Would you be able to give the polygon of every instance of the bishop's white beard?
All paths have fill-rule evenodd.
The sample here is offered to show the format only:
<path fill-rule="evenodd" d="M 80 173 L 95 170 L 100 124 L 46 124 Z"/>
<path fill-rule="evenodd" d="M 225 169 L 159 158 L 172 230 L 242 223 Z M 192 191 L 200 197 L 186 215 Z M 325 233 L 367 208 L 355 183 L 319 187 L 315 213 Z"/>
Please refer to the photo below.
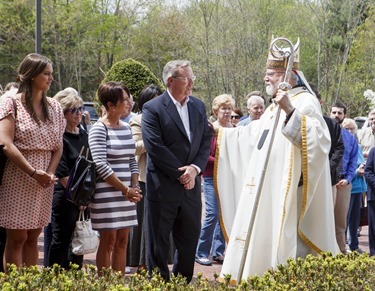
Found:
<path fill-rule="evenodd" d="M 274 87 L 275 86 L 270 85 L 266 85 L 266 92 L 269 96 L 274 97 L 277 91 L 276 90 Z"/>

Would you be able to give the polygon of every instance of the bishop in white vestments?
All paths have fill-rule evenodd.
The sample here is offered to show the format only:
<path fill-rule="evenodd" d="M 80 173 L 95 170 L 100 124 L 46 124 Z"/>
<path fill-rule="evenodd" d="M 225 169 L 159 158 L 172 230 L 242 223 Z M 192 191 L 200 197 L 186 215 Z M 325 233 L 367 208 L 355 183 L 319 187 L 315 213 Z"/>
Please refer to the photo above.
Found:
<path fill-rule="evenodd" d="M 274 96 L 273 101 L 259 120 L 252 122 L 249 126 L 230 129 L 223 128 L 219 130 L 216 172 L 216 182 L 221 210 L 221 222 L 224 234 L 229 240 L 221 273 L 222 278 L 227 274 L 231 274 L 232 283 L 239 283 L 236 279 L 245 279 L 251 275 L 261 275 L 268 269 L 287 262 L 288 258 L 304 257 L 308 254 L 316 255 L 330 250 L 333 254 L 339 253 L 335 237 L 334 212 L 328 156 L 330 148 L 330 135 L 322 114 L 319 102 L 312 92 L 302 73 L 298 71 L 299 57 L 299 43 L 295 46 L 293 68 L 289 82 L 293 89 L 286 91 L 278 89 L 280 83 L 284 81 L 288 59 L 283 57 L 277 58 L 269 54 L 267 62 L 267 70 L 264 78 L 267 94 Z M 243 254 L 256 194 L 259 190 L 261 194 L 255 218 L 242 275 L 238 278 L 240 261 Z M 262 172 L 270 145 L 271 133 L 278 108 L 282 109 L 276 130 L 266 170 Z M 265 175 L 263 186 L 259 189 L 262 174 Z"/>

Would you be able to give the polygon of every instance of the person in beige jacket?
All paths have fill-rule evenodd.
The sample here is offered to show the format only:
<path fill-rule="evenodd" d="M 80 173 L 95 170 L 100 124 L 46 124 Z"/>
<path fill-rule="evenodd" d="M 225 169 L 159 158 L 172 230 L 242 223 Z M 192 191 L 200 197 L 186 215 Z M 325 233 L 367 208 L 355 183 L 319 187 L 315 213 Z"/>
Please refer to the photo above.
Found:
<path fill-rule="evenodd" d="M 162 90 L 157 86 L 152 84 L 145 87 L 141 92 L 138 100 L 139 114 L 132 117 L 129 123 L 131 127 L 132 133 L 136 146 L 136 159 L 138 163 L 139 173 L 139 182 L 142 193 L 146 193 L 146 163 L 147 155 L 143 140 L 141 128 L 142 112 L 142 108 L 144 104 L 155 97 L 162 94 Z M 138 226 L 133 228 L 132 232 L 130 234 L 127 258 L 127 266 L 136 267 L 145 267 L 146 263 L 146 246 L 145 242 L 146 238 L 145 213 L 145 205 L 144 199 L 137 204 L 137 208 Z"/>

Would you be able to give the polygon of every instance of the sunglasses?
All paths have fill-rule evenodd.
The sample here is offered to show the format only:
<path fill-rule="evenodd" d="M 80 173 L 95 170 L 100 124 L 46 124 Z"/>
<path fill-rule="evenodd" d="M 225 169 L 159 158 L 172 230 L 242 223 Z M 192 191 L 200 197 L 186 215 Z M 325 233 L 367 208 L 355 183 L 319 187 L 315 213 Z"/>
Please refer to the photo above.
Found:
<path fill-rule="evenodd" d="M 238 115 L 233 115 L 232 114 L 231 119 L 240 119 L 240 116 Z"/>
<path fill-rule="evenodd" d="M 69 112 L 73 114 L 83 113 L 85 111 L 85 107 L 83 106 L 77 108 L 75 107 L 71 108 L 67 110 Z"/>

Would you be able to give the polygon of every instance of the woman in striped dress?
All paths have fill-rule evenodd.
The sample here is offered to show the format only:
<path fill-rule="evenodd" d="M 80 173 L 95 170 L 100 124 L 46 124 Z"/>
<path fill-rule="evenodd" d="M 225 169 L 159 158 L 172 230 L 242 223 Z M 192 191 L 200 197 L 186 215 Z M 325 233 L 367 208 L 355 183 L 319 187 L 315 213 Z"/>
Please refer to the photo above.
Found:
<path fill-rule="evenodd" d="M 131 109 L 130 96 L 128 88 L 120 82 L 109 82 L 101 85 L 98 90 L 98 96 L 106 111 L 105 115 L 91 128 L 89 135 L 89 143 L 93 159 L 96 164 L 98 176 L 97 187 L 93 201 L 90 205 L 93 229 L 100 232 L 100 243 L 97 253 L 96 259 L 99 275 L 102 275 L 102 269 L 111 267 L 113 270 L 120 271 L 125 274 L 127 242 L 130 228 L 137 225 L 137 216 L 135 203 L 143 199 L 138 184 L 138 169 L 135 157 L 135 144 L 132 138 L 130 126 L 119 119 L 123 113 L 129 113 Z"/>

